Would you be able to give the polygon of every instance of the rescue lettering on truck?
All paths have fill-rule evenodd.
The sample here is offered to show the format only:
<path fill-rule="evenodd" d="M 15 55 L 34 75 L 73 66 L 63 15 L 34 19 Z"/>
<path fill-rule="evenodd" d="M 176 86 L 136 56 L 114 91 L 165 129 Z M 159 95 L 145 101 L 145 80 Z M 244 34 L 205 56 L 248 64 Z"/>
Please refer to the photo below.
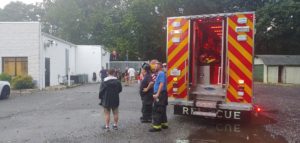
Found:
<path fill-rule="evenodd" d="M 187 112 L 187 106 L 190 115 L 206 116 L 216 118 L 241 119 L 242 112 L 250 112 L 253 108 L 253 64 L 254 42 L 254 30 L 255 16 L 254 12 L 245 12 L 241 13 L 228 13 L 188 16 L 176 17 L 171 17 L 167 19 L 167 80 L 167 89 L 170 103 L 176 105 L 176 108 L 180 108 L 185 109 L 183 114 Z"/>

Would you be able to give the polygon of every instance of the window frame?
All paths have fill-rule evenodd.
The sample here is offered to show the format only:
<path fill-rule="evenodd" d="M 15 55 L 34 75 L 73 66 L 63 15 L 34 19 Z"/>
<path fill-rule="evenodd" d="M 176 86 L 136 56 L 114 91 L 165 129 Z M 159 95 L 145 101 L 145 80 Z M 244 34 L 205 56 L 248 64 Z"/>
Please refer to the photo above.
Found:
<path fill-rule="evenodd" d="M 28 57 L 3 57 L 1 58 L 2 62 L 2 73 L 6 73 L 3 71 L 5 71 L 5 67 L 4 69 L 5 64 L 3 64 L 7 61 L 10 62 L 14 62 L 14 69 L 15 67 L 14 71 L 14 75 L 11 76 L 18 76 L 17 73 L 18 73 L 17 70 L 17 64 L 18 62 L 23 63 L 27 63 L 27 69 L 26 67 L 27 72 L 26 70 L 26 75 L 28 75 Z M 10 59 L 8 58 L 14 59 L 14 61 L 6 60 L 4 59 Z"/>

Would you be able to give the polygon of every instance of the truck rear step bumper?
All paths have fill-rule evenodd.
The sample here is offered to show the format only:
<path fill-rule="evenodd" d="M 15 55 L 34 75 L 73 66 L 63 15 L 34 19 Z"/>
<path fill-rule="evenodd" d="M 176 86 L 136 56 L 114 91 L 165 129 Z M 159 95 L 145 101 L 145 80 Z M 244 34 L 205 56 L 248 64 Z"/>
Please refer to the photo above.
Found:
<path fill-rule="evenodd" d="M 195 111 L 194 110 L 193 115 L 199 116 L 212 117 L 214 118 L 217 117 L 217 113 L 211 112 L 203 112 L 199 111 Z"/>
<path fill-rule="evenodd" d="M 219 104 L 219 107 L 220 109 L 231 110 L 247 111 L 251 111 L 253 110 L 253 106 L 252 104 L 242 103 L 225 103 L 223 104 Z"/>
<path fill-rule="evenodd" d="M 253 109 L 251 105 L 234 105 L 230 104 L 228 105 L 222 104 L 218 104 L 223 106 L 222 107 L 221 109 L 219 105 L 216 109 L 201 107 L 197 107 L 193 105 L 192 106 L 180 105 L 174 105 L 174 114 L 178 115 L 197 116 L 207 117 L 214 118 L 222 119 L 239 120 L 249 119 L 249 117 L 251 114 L 251 112 Z"/>

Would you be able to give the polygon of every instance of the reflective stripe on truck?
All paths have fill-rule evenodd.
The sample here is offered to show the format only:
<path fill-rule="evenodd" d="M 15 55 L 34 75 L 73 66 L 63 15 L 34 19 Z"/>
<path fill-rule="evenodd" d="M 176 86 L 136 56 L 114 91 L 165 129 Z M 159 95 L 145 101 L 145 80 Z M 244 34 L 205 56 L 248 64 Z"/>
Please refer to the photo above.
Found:
<path fill-rule="evenodd" d="M 252 94 L 253 82 L 253 60 L 254 38 L 254 13 L 250 13 L 246 14 L 235 14 L 227 18 L 227 43 L 228 49 L 229 71 L 229 78 L 228 76 L 229 83 L 227 91 L 226 102 L 250 103 L 252 103 L 252 99 L 253 93 Z"/>
<path fill-rule="evenodd" d="M 168 67 L 167 76 L 167 89 L 169 97 L 173 97 L 181 99 L 186 99 L 188 90 L 187 89 L 188 65 L 189 43 L 189 32 L 190 22 L 188 19 L 182 18 L 174 18 L 172 19 L 168 19 L 167 30 L 167 69 Z"/>

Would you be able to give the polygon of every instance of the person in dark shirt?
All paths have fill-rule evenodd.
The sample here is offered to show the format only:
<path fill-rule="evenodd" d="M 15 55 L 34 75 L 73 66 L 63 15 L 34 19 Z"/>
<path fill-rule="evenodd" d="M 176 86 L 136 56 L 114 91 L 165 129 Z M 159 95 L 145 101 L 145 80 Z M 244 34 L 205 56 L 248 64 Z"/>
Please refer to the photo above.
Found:
<path fill-rule="evenodd" d="M 103 129 L 109 130 L 110 116 L 111 111 L 113 112 L 114 118 L 114 122 L 113 129 L 117 130 L 118 128 L 119 112 L 118 114 L 119 100 L 119 95 L 122 90 L 122 86 L 120 81 L 113 75 L 115 75 L 115 71 L 112 69 L 110 69 L 108 73 L 109 75 L 103 80 L 105 81 L 101 83 L 100 91 L 99 93 L 100 105 L 104 107 L 105 123 L 106 123 Z"/>
<path fill-rule="evenodd" d="M 152 120 L 152 113 L 153 95 L 153 88 L 152 79 L 150 65 L 146 63 L 142 66 L 141 72 L 143 76 L 143 78 L 140 85 L 140 94 L 142 101 L 142 116 L 140 119 L 142 123 L 150 123 Z"/>
<path fill-rule="evenodd" d="M 105 80 L 103 79 L 107 77 L 107 70 L 105 69 L 104 68 L 103 66 L 100 72 L 101 82 L 102 82 Z"/>

